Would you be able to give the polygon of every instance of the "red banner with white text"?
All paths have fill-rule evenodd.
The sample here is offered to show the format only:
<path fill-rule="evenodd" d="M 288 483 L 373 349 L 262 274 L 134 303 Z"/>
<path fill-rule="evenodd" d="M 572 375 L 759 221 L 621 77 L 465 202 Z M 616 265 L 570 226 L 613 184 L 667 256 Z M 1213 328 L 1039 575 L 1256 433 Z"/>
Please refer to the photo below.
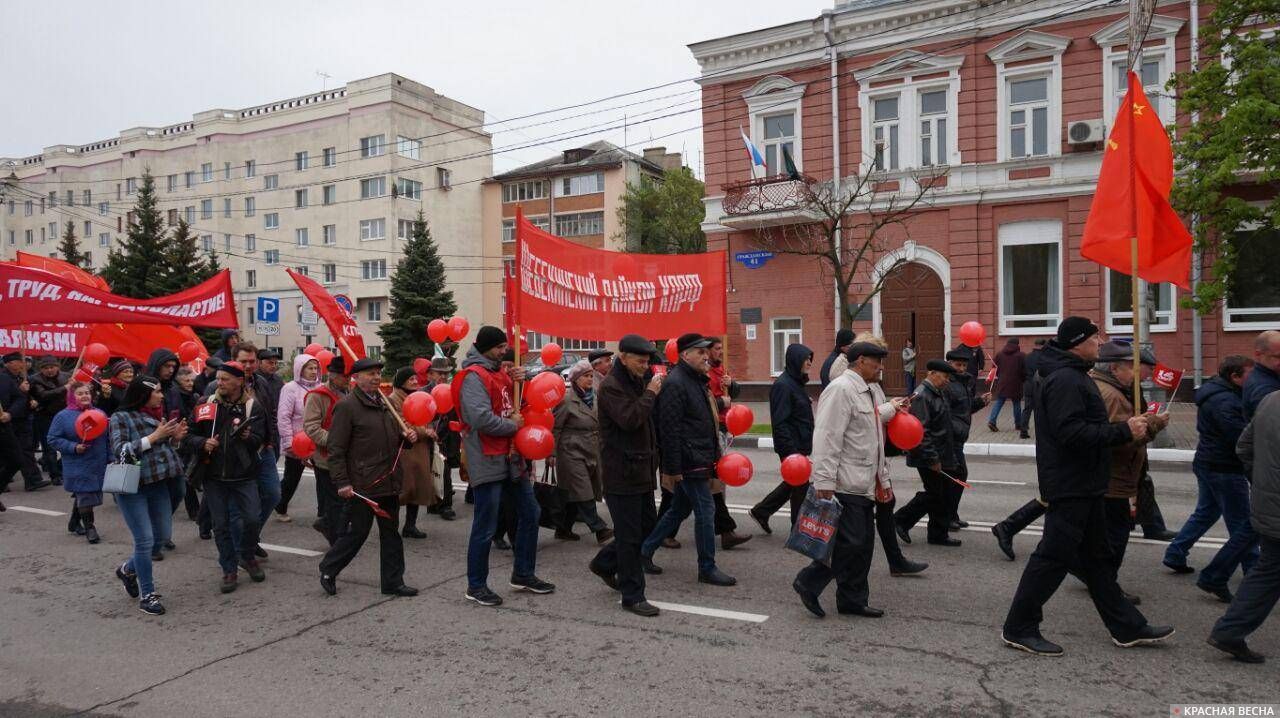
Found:
<path fill-rule="evenodd" d="M 356 320 L 336 300 L 323 286 L 313 280 L 290 269 L 286 269 L 287 274 L 291 277 L 325 323 L 346 360 L 348 370 L 354 362 L 366 356 L 366 348 Z"/>
<path fill-rule="evenodd" d="M 609 341 L 631 332 L 648 337 L 668 337 L 691 331 L 715 336 L 726 332 L 726 254 L 721 252 L 675 255 L 630 254 L 588 248 L 552 235 L 519 216 L 516 228 L 517 293 L 512 320 L 518 321 L 522 331 L 529 330 L 579 339 Z"/>
<path fill-rule="evenodd" d="M 180 324 L 199 327 L 235 328 L 237 323 L 229 271 L 225 270 L 199 285 L 169 296 L 143 300 L 120 296 L 45 271 L 0 262 L 0 327 L 55 323 L 89 323 Z"/>

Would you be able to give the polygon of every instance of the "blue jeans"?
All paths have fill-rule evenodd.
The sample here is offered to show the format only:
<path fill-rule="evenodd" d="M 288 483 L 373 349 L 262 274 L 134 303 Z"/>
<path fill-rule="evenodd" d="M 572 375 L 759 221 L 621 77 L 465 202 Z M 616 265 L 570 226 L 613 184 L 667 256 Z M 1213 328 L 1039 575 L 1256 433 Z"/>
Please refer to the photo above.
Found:
<path fill-rule="evenodd" d="M 171 535 L 172 508 L 168 481 L 160 481 L 139 486 L 137 494 L 115 494 L 116 503 L 134 539 L 134 549 L 132 557 L 125 561 L 124 572 L 136 574 L 141 595 L 145 596 L 155 591 L 151 556 L 154 544 Z"/>
<path fill-rule="evenodd" d="M 988 419 L 988 424 L 996 424 L 999 414 L 1007 400 L 1012 404 L 1016 429 L 1022 427 L 1022 401 L 1006 399 L 1005 397 L 995 397 Z"/>
<path fill-rule="evenodd" d="M 264 529 L 272 511 L 279 502 L 282 494 L 275 449 L 265 449 L 261 452 L 256 481 L 260 503 L 258 521 L 258 532 Z M 243 526 L 237 505 L 233 503 L 230 507 L 230 518 L 231 534 L 236 555 L 241 553 L 240 541 L 244 533 Z"/>
<path fill-rule="evenodd" d="M 671 507 L 662 516 L 641 547 L 641 555 L 651 559 L 662 540 L 671 535 L 691 512 L 694 516 L 695 542 L 700 573 L 708 573 L 716 569 L 714 519 L 715 507 L 707 477 L 686 477 L 675 485 Z"/>
<path fill-rule="evenodd" d="M 1258 536 L 1252 528 L 1250 520 L 1250 485 L 1245 475 L 1215 472 L 1206 472 L 1208 483 L 1221 510 L 1222 516 L 1229 532 L 1229 539 L 1200 574 L 1197 584 L 1210 588 L 1224 588 L 1237 566 L 1242 566 L 1245 573 L 1250 571 L 1258 559 Z"/>
<path fill-rule="evenodd" d="M 533 576 L 535 571 L 540 508 L 534 496 L 532 483 L 525 479 L 519 479 L 510 487 L 506 487 L 506 480 L 471 486 L 474 502 L 473 521 L 468 543 L 467 560 L 468 590 L 476 590 L 487 586 L 490 551 L 499 518 L 500 503 L 504 489 L 512 492 L 508 496 L 514 500 L 517 517 L 517 527 L 513 549 L 514 558 L 513 577 L 527 578 Z"/>

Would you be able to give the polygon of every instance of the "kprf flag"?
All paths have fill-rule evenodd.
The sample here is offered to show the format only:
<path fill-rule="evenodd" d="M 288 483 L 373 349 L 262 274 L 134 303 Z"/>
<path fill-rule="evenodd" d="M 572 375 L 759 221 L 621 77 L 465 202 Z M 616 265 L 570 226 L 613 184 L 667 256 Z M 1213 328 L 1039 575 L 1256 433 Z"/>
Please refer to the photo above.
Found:
<path fill-rule="evenodd" d="M 356 320 L 319 284 L 313 280 L 290 269 L 285 270 L 294 281 L 325 323 L 346 360 L 348 371 L 355 361 L 366 356 L 365 345 Z"/>
<path fill-rule="evenodd" d="M 214 402 L 208 402 L 196 406 L 194 410 L 194 421 L 197 423 L 205 421 L 212 421 L 216 418 L 217 410 L 217 404 Z"/>
<path fill-rule="evenodd" d="M 1184 372 L 1166 366 L 1157 362 L 1152 374 L 1152 381 L 1156 385 L 1169 390 L 1174 390 L 1179 386 Z"/>
<path fill-rule="evenodd" d="M 1135 74 L 1128 72 L 1128 88 L 1107 141 L 1098 182 L 1082 237 L 1081 252 L 1083 257 L 1128 275 L 1135 275 L 1152 283 L 1167 282 L 1189 289 L 1192 238 L 1168 202 L 1173 179 L 1173 156 L 1169 138 L 1158 114 L 1148 101 Z M 1138 261 L 1135 269 L 1131 252 L 1131 239 L 1138 239 Z"/>
<path fill-rule="evenodd" d="M 766 168 L 766 163 L 763 155 L 757 147 L 746 134 L 744 129 L 740 125 L 740 134 L 751 161 L 752 169 L 752 176 L 755 177 L 755 167 L 758 166 L 762 168 Z"/>

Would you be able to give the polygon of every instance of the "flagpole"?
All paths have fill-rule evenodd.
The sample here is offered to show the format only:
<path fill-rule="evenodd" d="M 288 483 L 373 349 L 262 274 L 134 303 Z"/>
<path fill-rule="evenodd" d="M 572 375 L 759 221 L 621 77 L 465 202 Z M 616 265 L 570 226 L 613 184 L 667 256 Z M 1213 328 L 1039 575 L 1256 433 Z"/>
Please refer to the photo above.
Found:
<path fill-rule="evenodd" d="M 522 368 L 521 332 L 520 327 L 519 300 L 522 290 L 520 281 L 523 237 L 522 225 L 524 221 L 522 205 L 518 204 L 516 209 L 515 232 L 516 244 L 514 254 L 515 279 L 513 297 L 508 297 L 511 311 L 514 365 L 518 371 Z M 513 409 L 517 414 L 520 412 L 523 381 L 515 381 L 513 392 Z M 523 376 L 523 372 L 517 371 L 518 375 Z"/>
<path fill-rule="evenodd" d="M 1135 417 L 1144 412 L 1140 402 L 1141 367 L 1140 360 L 1142 334 L 1141 327 L 1139 263 L 1139 251 L 1136 188 L 1136 153 L 1134 107 L 1134 94 L 1135 75 L 1130 67 L 1127 72 L 1126 79 L 1128 85 L 1126 118 L 1129 140 L 1127 149 L 1129 156 L 1130 224 L 1132 323 L 1133 331 L 1132 354 L 1133 385 L 1132 389 L 1134 413 Z"/>

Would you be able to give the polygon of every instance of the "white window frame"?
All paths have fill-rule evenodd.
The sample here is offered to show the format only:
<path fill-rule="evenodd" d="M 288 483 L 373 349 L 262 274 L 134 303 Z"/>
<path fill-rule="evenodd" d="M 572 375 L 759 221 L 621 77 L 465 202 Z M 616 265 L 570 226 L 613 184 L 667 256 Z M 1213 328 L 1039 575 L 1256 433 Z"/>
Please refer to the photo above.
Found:
<path fill-rule="evenodd" d="M 515 218 L 510 219 L 503 219 L 501 226 L 501 241 L 505 244 L 515 242 Z"/>
<path fill-rule="evenodd" d="M 766 118 L 789 114 L 794 117 L 794 136 L 791 140 L 793 150 L 791 154 L 798 171 L 803 172 L 803 116 L 801 104 L 807 85 L 798 83 L 788 78 L 777 75 L 771 75 L 760 80 L 741 95 L 748 107 L 749 131 L 753 142 L 764 154 L 764 122 Z M 780 150 L 777 158 L 780 172 L 783 166 Z"/>
<path fill-rule="evenodd" d="M 383 155 L 386 151 L 386 138 L 385 134 L 378 134 L 360 138 L 360 152 L 362 158 L 370 158 Z"/>
<path fill-rule="evenodd" d="M 336 284 L 337 278 L 336 263 L 326 263 L 322 265 L 322 284 L 329 285 Z"/>
<path fill-rule="evenodd" d="M 361 279 L 367 281 L 372 281 L 385 280 L 387 277 L 386 259 L 377 259 L 375 260 L 361 260 Z"/>
<path fill-rule="evenodd" d="M 337 245 L 336 225 L 332 224 L 322 226 L 322 244 L 326 246 Z"/>
<path fill-rule="evenodd" d="M 232 215 L 232 198 L 224 198 L 224 202 L 223 215 L 224 218 L 230 218 Z"/>
<path fill-rule="evenodd" d="M 214 178 L 213 163 L 202 163 L 201 168 L 201 179 L 202 183 L 208 183 L 213 181 Z"/>
<path fill-rule="evenodd" d="M 322 185 L 322 205 L 331 205 L 336 203 L 336 184 Z"/>
<path fill-rule="evenodd" d="M 397 138 L 397 154 L 402 157 L 413 160 L 420 160 L 421 150 L 421 142 L 419 139 L 398 135 Z"/>
<path fill-rule="evenodd" d="M 167 176 L 167 192 L 174 192 L 177 187 L 177 177 L 174 173 Z"/>
<path fill-rule="evenodd" d="M 244 213 L 245 217 L 251 217 L 256 215 L 256 200 L 254 196 L 244 197 Z"/>
<path fill-rule="evenodd" d="M 411 238 L 414 224 L 416 220 L 397 219 L 397 239 L 403 240 L 407 240 Z"/>
<path fill-rule="evenodd" d="M 605 189 L 604 171 L 581 174 L 556 178 L 554 186 L 554 197 L 563 197 L 580 196 L 603 193 Z"/>
<path fill-rule="evenodd" d="M 1173 124 L 1176 118 L 1175 96 L 1162 89 L 1175 70 L 1176 50 L 1176 36 L 1186 22 L 1182 19 L 1157 14 L 1153 16 L 1142 52 L 1142 59 L 1158 59 L 1162 62 L 1159 95 L 1161 121 L 1167 126 Z M 1122 63 L 1127 60 L 1128 42 L 1128 18 L 1111 24 L 1091 36 L 1096 45 L 1102 49 L 1103 118 L 1109 129 L 1118 111 L 1119 99 L 1123 94 L 1124 88 L 1118 87 L 1113 65 L 1118 61 Z M 1158 40 L 1164 41 L 1158 45 L 1150 44 Z M 1144 87 L 1144 91 L 1150 96 L 1151 90 Z"/>
<path fill-rule="evenodd" d="M 1105 289 L 1104 294 L 1104 306 L 1106 315 L 1105 326 L 1106 331 L 1120 333 L 1132 333 L 1134 329 L 1132 322 L 1133 311 L 1120 311 L 1112 312 L 1111 307 L 1112 292 L 1111 287 L 1111 275 L 1116 274 L 1124 274 L 1106 267 L 1104 274 Z M 1177 328 L 1178 301 L 1177 288 L 1173 284 L 1160 283 L 1159 288 L 1170 295 L 1169 310 L 1155 310 L 1155 321 L 1149 324 L 1148 329 L 1153 333 L 1166 333 L 1175 332 Z M 1150 285 L 1147 281 L 1139 279 L 1140 292 L 1145 292 Z M 1121 319 L 1128 320 L 1128 324 L 1117 323 Z M 1127 301 L 1131 304 L 1131 292 Z"/>
<path fill-rule="evenodd" d="M 245 160 L 245 178 L 251 178 L 256 176 L 256 160 Z"/>
<path fill-rule="evenodd" d="M 246 272 L 246 288 L 256 288 L 257 284 L 256 279 L 256 270 L 248 269 Z"/>
<path fill-rule="evenodd" d="M 276 212 L 264 213 L 264 229 L 269 230 L 274 230 L 279 229 L 279 214 Z"/>
<path fill-rule="evenodd" d="M 770 317 L 770 374 L 774 377 L 781 375 L 785 370 L 785 359 L 786 349 L 790 344 L 803 343 L 803 328 L 804 324 L 803 317 L 797 316 Z M 778 323 L 784 321 L 792 321 L 799 322 L 799 328 L 779 328 Z M 781 356 L 778 355 L 776 340 L 779 335 L 783 335 L 783 344 Z M 792 334 L 796 335 L 794 341 L 787 341 L 787 337 Z"/>
<path fill-rule="evenodd" d="M 308 193 L 308 188 L 303 188 L 295 190 L 295 208 L 305 208 L 309 206 Z"/>
<path fill-rule="evenodd" d="M 385 217 L 365 219 L 359 221 L 359 235 L 361 241 L 373 241 L 384 240 L 386 237 L 385 227 L 386 223 Z M 376 235 L 373 233 L 377 231 Z"/>
<path fill-rule="evenodd" d="M 202 235 L 200 237 L 201 247 L 204 252 L 208 253 L 212 253 L 213 249 L 213 239 L 212 235 Z"/>
<path fill-rule="evenodd" d="M 1062 321 L 1065 300 L 1066 260 L 1064 253 L 1063 227 L 1061 220 L 1040 219 L 1004 223 L 997 227 L 997 281 L 998 331 L 999 335 L 1038 336 L 1053 332 L 1055 327 Z M 1021 245 L 1056 244 L 1058 261 L 1057 304 L 1058 310 L 1055 314 L 1035 315 L 1006 315 L 1004 304 L 1004 247 Z M 1043 320 L 1043 326 L 1031 327 L 1012 327 L 1014 321 Z M 1016 233 L 1023 236 L 1005 238 L 1006 230 L 1011 235 Z"/>
<path fill-rule="evenodd" d="M 328 147 L 323 149 L 323 158 L 322 163 L 324 167 L 329 167 L 336 166 L 336 147 Z"/>
<path fill-rule="evenodd" d="M 252 253 L 256 251 L 256 233 L 249 233 L 245 235 L 245 251 L 248 253 Z"/>
<path fill-rule="evenodd" d="M 382 300 L 366 300 L 366 309 L 365 313 L 367 322 L 382 322 Z"/>
<path fill-rule="evenodd" d="M 419 181 L 408 178 L 398 177 L 396 181 L 397 187 L 397 193 L 399 197 L 414 200 L 422 200 L 423 183 Z"/>
<path fill-rule="evenodd" d="M 105 247 L 110 246 L 110 234 L 105 232 L 103 233 L 99 233 L 99 247 Z M 13 244 L 12 237 L 12 231 L 11 233 L 11 240 L 10 244 Z"/>
<path fill-rule="evenodd" d="M 264 190 L 273 190 L 278 189 L 279 183 L 278 174 L 263 175 L 264 183 Z"/>
<path fill-rule="evenodd" d="M 107 216 L 109 209 L 109 202 L 99 202 L 98 208 L 100 216 Z"/>
<path fill-rule="evenodd" d="M 212 199 L 201 199 L 200 214 L 202 220 L 212 219 L 213 215 L 213 203 Z"/>
<path fill-rule="evenodd" d="M 279 263 L 279 250 L 275 249 L 264 250 L 264 264 L 269 265 L 275 265 Z"/>
<path fill-rule="evenodd" d="M 297 247 L 302 248 L 310 247 L 309 238 L 309 228 L 305 227 L 295 228 L 295 243 Z"/>
<path fill-rule="evenodd" d="M 540 179 L 509 182 L 502 185 L 502 203 L 510 203 L 547 199 L 549 187 L 548 181 Z"/>
<path fill-rule="evenodd" d="M 555 215 L 555 235 L 563 237 L 584 237 L 600 235 L 606 233 L 605 220 L 605 213 L 601 210 L 587 210 L 589 211 L 559 214 Z M 587 232 L 577 231 L 582 225 L 586 215 L 593 215 L 588 221 L 593 221 L 596 214 L 600 217 L 600 232 Z M 561 222 L 567 223 L 572 222 L 575 228 L 575 232 L 571 234 L 561 232 L 560 226 Z"/>
<path fill-rule="evenodd" d="M 1040 32 L 1027 30 L 1001 43 L 987 52 L 988 56 L 996 66 L 997 114 L 997 161 L 1016 161 L 1037 162 L 1062 155 L 1062 55 L 1072 39 Z M 1037 77 L 1047 78 L 1047 154 L 1018 157 L 1011 157 L 1009 83 L 1014 80 L 1033 79 Z M 1041 60 L 1034 63 L 1013 66 L 1009 64 L 1027 60 Z M 1032 142 L 1028 136 L 1028 146 Z"/>
<path fill-rule="evenodd" d="M 904 103 L 904 93 L 895 91 L 875 94 L 867 99 L 871 114 L 871 135 L 870 140 L 871 170 L 878 172 L 896 172 L 904 167 L 902 150 Z M 876 106 L 880 100 L 896 99 L 898 108 L 896 116 L 888 119 L 877 119 Z"/>
<path fill-rule="evenodd" d="M 1254 331 L 1276 329 L 1276 324 L 1272 321 L 1252 321 L 1242 318 L 1237 319 L 1236 317 L 1246 317 L 1250 315 L 1267 315 L 1280 313 L 1280 307 L 1257 307 L 1232 309 L 1229 305 L 1229 294 L 1225 294 L 1221 302 L 1222 310 L 1222 324 L 1224 331 Z M 1241 226 L 1240 231 L 1256 230 L 1259 225 L 1255 223 L 1248 223 Z"/>
<path fill-rule="evenodd" d="M 299 151 L 295 153 L 295 171 L 306 171 L 309 167 L 309 152 L 304 150 L 305 151 Z"/>
<path fill-rule="evenodd" d="M 854 73 L 858 86 L 858 98 L 862 143 L 859 167 L 862 174 L 874 171 L 875 142 L 874 100 L 899 95 L 898 138 L 898 171 L 922 167 L 920 123 L 925 117 L 921 111 L 921 94 L 946 90 L 946 113 L 927 117 L 945 118 L 947 126 L 946 151 L 942 157 L 934 157 L 932 166 L 958 166 L 962 161 L 958 138 L 959 114 L 960 70 L 965 60 L 963 55 L 943 56 L 909 50 L 896 54 L 872 66 Z M 895 170 L 882 170 L 890 174 Z"/>
<path fill-rule="evenodd" d="M 384 196 L 386 195 L 386 176 L 377 176 L 379 177 L 366 178 L 360 180 L 360 199 L 372 199 Z"/>

